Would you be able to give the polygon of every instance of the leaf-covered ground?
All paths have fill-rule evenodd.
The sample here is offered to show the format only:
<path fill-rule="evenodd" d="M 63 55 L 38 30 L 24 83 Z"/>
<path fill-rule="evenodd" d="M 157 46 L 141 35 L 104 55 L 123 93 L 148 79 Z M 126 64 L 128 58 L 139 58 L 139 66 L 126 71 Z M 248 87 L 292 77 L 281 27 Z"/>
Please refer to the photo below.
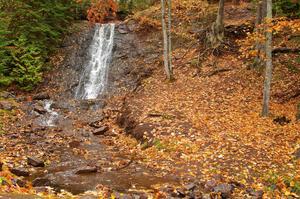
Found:
<path fill-rule="evenodd" d="M 299 197 L 300 189 L 300 160 L 295 158 L 294 152 L 300 148 L 300 123 L 296 120 L 297 106 L 300 97 L 294 95 L 297 91 L 300 80 L 299 75 L 300 66 L 299 55 L 277 55 L 274 59 L 274 76 L 272 84 L 271 113 L 269 118 L 260 118 L 262 99 L 263 74 L 261 70 L 248 70 L 249 63 L 241 59 L 235 36 L 230 37 L 228 48 L 221 54 L 217 56 L 202 53 L 204 48 L 202 37 L 214 18 L 215 5 L 201 4 L 196 0 L 188 0 L 182 1 L 176 0 L 173 5 L 174 32 L 174 47 L 173 58 L 175 77 L 174 81 L 168 82 L 165 77 L 161 60 L 157 60 L 157 65 L 146 66 L 155 69 L 154 73 L 148 78 L 144 80 L 141 86 L 135 92 L 116 99 L 122 108 L 110 108 L 111 115 L 107 122 L 116 134 L 109 141 L 108 145 L 129 155 L 136 164 L 146 166 L 160 172 L 162 176 L 167 175 L 179 177 L 181 185 L 185 185 L 192 182 L 198 185 L 205 192 L 209 192 L 210 188 L 222 183 L 233 184 L 237 186 L 231 198 L 251 198 L 249 189 L 256 191 L 262 190 L 265 198 L 286 198 Z M 139 21 L 143 35 L 154 48 L 161 39 L 161 33 L 157 27 L 160 23 L 159 6 L 154 6 L 147 10 L 137 14 L 132 18 Z M 9 137 L 2 134 L 0 138 L 0 143 L 9 144 L 11 150 L 0 154 L 1 160 L 10 161 L 25 161 L 26 153 L 39 150 L 35 145 Z M 226 5 L 225 12 L 225 25 L 238 26 L 252 22 L 255 17 L 250 4 L 243 3 L 239 6 L 231 5 Z M 1 112 L 0 134 L 19 127 L 15 126 L 15 120 L 22 117 L 22 112 Z M 24 189 L 13 184 L 14 177 L 5 166 L 0 179 L 6 179 L 9 183 L 3 191 L 35 193 L 30 184 Z M 44 141 L 49 141 L 54 137 L 52 145 L 64 145 L 75 137 L 70 140 L 53 131 L 48 133 Z M 119 128 L 120 121 L 114 122 L 121 115 L 126 122 L 132 121 L 133 125 L 126 129 Z M 152 197 L 162 199 L 164 194 L 159 192 L 162 185 L 158 184 Z M 88 128 L 83 125 L 74 123 L 77 129 Z M 66 193 L 62 193 L 61 198 L 73 197 Z M 282 42 L 275 40 L 276 47 Z M 299 41 L 295 40 L 290 45 L 295 45 Z"/>
<path fill-rule="evenodd" d="M 132 150 L 137 150 L 145 163 L 152 167 L 158 167 L 175 174 L 179 174 L 187 181 L 197 180 L 206 182 L 220 175 L 220 181 L 235 181 L 257 190 L 265 190 L 265 198 L 278 197 L 298 196 L 300 189 L 300 160 L 293 155 L 300 145 L 300 123 L 296 120 L 298 97 L 290 97 L 299 83 L 299 54 L 280 55 L 274 56 L 274 76 L 272 84 L 271 114 L 269 118 L 260 117 L 262 106 L 263 72 L 259 70 L 248 70 L 248 63 L 239 58 L 239 53 L 227 52 L 218 57 L 210 55 L 203 58 L 203 62 L 197 68 L 195 61 L 200 53 L 195 44 L 189 48 L 187 44 L 178 45 L 178 41 L 183 37 L 191 43 L 196 42 L 192 25 L 181 26 L 189 21 L 193 24 L 194 20 L 199 20 L 198 15 L 186 14 L 200 8 L 191 1 L 187 5 L 187 1 L 181 2 L 176 1 L 174 7 L 174 21 L 176 29 L 174 59 L 175 82 L 166 82 L 161 64 L 154 75 L 144 81 L 139 91 L 127 100 L 128 117 L 134 118 L 138 125 L 134 130 L 144 132 L 144 137 L 149 140 L 153 146 L 148 148 L 143 145 L 139 147 L 133 146 Z M 249 11 L 252 5 L 243 4 L 239 6 L 229 5 L 225 7 L 225 25 L 241 25 L 245 23 L 250 23 L 253 19 L 253 12 Z M 245 190 L 237 189 L 234 196 L 238 198 L 245 197 Z M 286 116 L 290 122 L 279 124 L 276 119 Z M 299 46 L 299 42 L 295 41 L 290 44 L 284 43 L 290 47 Z M 274 45 L 279 46 L 280 35 L 276 35 Z M 145 14 L 154 20 L 153 15 L 146 12 Z M 184 13 L 186 17 L 180 18 Z"/>

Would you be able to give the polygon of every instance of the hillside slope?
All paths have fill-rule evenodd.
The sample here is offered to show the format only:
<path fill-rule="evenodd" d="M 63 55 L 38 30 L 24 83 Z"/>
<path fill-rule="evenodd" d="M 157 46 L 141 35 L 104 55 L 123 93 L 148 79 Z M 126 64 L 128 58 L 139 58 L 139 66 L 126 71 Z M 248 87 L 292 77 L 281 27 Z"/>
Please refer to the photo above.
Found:
<path fill-rule="evenodd" d="M 250 70 L 246 61 L 239 57 L 237 41 L 246 37 L 227 32 L 227 39 L 232 49 L 226 49 L 219 55 L 205 54 L 201 63 L 197 65 L 198 55 L 202 53 L 204 43 L 201 43 L 202 31 L 207 23 L 212 21 L 210 13 L 216 11 L 216 5 L 199 4 L 195 1 L 187 1 L 181 2 L 175 1 L 173 9 L 174 26 L 173 35 L 174 50 L 173 55 L 173 61 L 176 81 L 168 82 L 165 78 L 162 63 L 157 64 L 155 73 L 143 82 L 142 86 L 125 101 L 124 113 L 121 117 L 121 126 L 141 142 L 140 146 L 131 147 L 149 167 L 159 168 L 171 173 L 181 176 L 184 183 L 195 182 L 203 189 L 210 190 L 209 183 L 218 184 L 223 182 L 236 184 L 233 198 L 243 198 L 247 195 L 260 194 L 249 191 L 244 187 L 265 191 L 265 198 L 278 196 L 285 197 L 292 193 L 299 193 L 299 181 L 300 163 L 293 154 L 299 148 L 300 140 L 300 123 L 296 120 L 297 108 L 299 101 L 299 95 L 289 98 L 289 93 L 293 93 L 299 82 L 299 55 L 286 55 L 282 54 L 275 56 L 274 61 L 275 66 L 272 93 L 271 108 L 271 115 L 268 119 L 260 117 L 262 102 L 263 76 L 262 71 Z M 254 22 L 255 17 L 250 4 L 244 3 L 238 6 L 229 3 L 225 7 L 225 26 L 237 28 Z M 159 23 L 158 6 L 138 14 L 134 17 L 152 24 Z M 281 36 L 276 36 L 274 46 L 280 46 Z M 154 44 L 157 39 L 152 38 Z"/>

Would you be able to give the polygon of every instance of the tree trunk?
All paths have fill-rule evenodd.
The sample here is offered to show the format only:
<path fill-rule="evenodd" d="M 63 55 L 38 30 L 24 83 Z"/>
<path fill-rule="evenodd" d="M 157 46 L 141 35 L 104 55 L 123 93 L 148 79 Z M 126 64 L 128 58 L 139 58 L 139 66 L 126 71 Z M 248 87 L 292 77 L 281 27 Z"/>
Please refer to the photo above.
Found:
<path fill-rule="evenodd" d="M 161 0 L 161 4 L 162 18 L 162 24 L 163 38 L 164 58 L 164 66 L 166 75 L 168 79 L 171 79 L 171 74 L 169 69 L 168 58 L 168 39 L 166 27 L 165 16 L 165 0 Z"/>
<path fill-rule="evenodd" d="M 264 84 L 263 97 L 263 101 L 262 116 L 265 117 L 269 115 L 269 110 L 270 92 L 271 88 L 272 70 L 272 32 L 271 28 L 272 18 L 272 0 L 267 0 L 267 14 L 266 21 L 267 25 L 266 30 L 266 42 L 265 44 L 266 60 L 265 79 Z"/>
<path fill-rule="evenodd" d="M 218 13 L 216 21 L 216 32 L 218 37 L 220 41 L 222 41 L 224 36 L 224 0 L 220 0 L 219 3 Z"/>
<path fill-rule="evenodd" d="M 262 34 L 261 30 L 259 27 L 259 25 L 261 25 L 263 21 L 266 16 L 266 0 L 263 0 L 258 3 L 256 16 L 255 25 L 255 29 L 254 31 L 258 33 L 258 35 Z M 257 51 L 257 56 L 255 57 L 253 66 L 254 68 L 262 65 L 261 54 L 264 50 L 264 46 L 257 40 L 255 44 L 255 48 Z"/>
<path fill-rule="evenodd" d="M 172 62 L 172 51 L 171 34 L 171 24 L 172 20 L 171 15 L 171 9 L 172 3 L 171 5 L 171 0 L 168 0 L 168 62 L 169 60 L 168 65 L 170 74 L 170 78 L 168 79 L 173 79 Z"/>
<path fill-rule="evenodd" d="M 254 30 L 259 36 L 260 32 L 259 25 L 261 25 L 263 17 L 262 14 L 262 10 L 263 4 L 261 0 L 260 2 L 258 2 L 257 10 L 256 15 L 255 26 L 255 30 Z M 253 68 L 254 66 L 254 68 L 261 65 L 262 59 L 261 61 L 260 55 L 262 48 L 261 43 L 257 40 L 256 39 L 255 48 L 257 52 L 257 54 L 254 60 Z"/>
<path fill-rule="evenodd" d="M 171 61 L 171 20 L 171 1 L 169 0 L 168 5 L 169 6 L 168 9 L 168 26 L 167 28 L 165 17 L 165 0 L 161 0 L 162 18 L 162 24 L 163 38 L 164 56 L 164 66 L 166 75 L 169 80 L 171 80 L 173 79 L 173 75 Z"/>
<path fill-rule="evenodd" d="M 217 17 L 216 21 L 212 24 L 212 31 L 208 38 L 213 48 L 215 48 L 219 46 L 223 41 L 224 37 L 224 0 L 219 0 L 219 5 Z"/>

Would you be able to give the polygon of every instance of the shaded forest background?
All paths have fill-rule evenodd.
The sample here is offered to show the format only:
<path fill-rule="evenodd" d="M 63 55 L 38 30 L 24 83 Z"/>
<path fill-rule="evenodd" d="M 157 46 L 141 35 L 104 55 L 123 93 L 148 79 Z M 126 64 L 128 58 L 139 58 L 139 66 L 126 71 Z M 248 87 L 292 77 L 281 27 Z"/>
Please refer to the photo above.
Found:
<path fill-rule="evenodd" d="M 124 18 L 128 15 L 132 14 L 134 10 L 140 9 L 144 9 L 153 4 L 155 0 L 120 0 L 117 7 L 116 2 L 112 1 L 70 0 L 57 0 L 53 1 L 39 0 L 5 0 L 0 2 L 0 86 L 16 85 L 25 90 L 31 90 L 42 81 L 43 73 L 51 68 L 48 57 L 60 44 L 64 35 L 71 31 L 68 27 L 76 20 L 80 20 L 89 18 L 91 22 L 99 22 L 104 20 L 108 16 L 110 11 L 117 13 L 120 18 Z M 275 16 L 285 16 L 291 18 L 296 18 L 300 16 L 300 3 L 296 0 L 276 0 L 274 4 L 274 10 Z"/>

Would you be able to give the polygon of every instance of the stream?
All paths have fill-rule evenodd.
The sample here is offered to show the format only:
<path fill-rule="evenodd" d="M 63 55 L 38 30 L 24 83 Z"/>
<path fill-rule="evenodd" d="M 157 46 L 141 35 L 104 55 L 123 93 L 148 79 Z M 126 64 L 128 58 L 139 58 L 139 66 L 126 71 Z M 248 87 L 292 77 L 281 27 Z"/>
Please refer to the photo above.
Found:
<path fill-rule="evenodd" d="M 33 132 L 29 139 L 35 139 L 37 143 L 42 146 L 43 153 L 49 153 L 57 158 L 53 160 L 44 168 L 36 168 L 27 180 L 32 181 L 34 187 L 38 187 L 51 186 L 55 191 L 65 190 L 75 194 L 80 194 L 91 190 L 95 190 L 97 186 L 102 185 L 107 186 L 116 191 L 124 193 L 139 193 L 139 190 L 153 190 L 156 184 L 173 183 L 178 183 L 178 180 L 174 177 L 146 167 L 137 161 L 133 160 L 133 156 L 120 150 L 112 144 L 115 137 L 114 129 L 110 129 L 105 123 L 105 118 L 102 111 L 102 100 L 105 96 L 108 84 L 109 72 L 113 54 L 115 31 L 115 24 L 97 24 L 95 28 L 88 52 L 90 59 L 86 61 L 81 74 L 78 85 L 74 90 L 74 97 L 70 99 L 65 98 L 59 100 L 46 99 L 41 101 L 43 106 L 44 112 L 37 113 L 33 110 L 34 115 L 38 114 L 38 117 L 33 117 L 38 130 Z M 57 139 L 57 144 L 52 140 Z"/>

